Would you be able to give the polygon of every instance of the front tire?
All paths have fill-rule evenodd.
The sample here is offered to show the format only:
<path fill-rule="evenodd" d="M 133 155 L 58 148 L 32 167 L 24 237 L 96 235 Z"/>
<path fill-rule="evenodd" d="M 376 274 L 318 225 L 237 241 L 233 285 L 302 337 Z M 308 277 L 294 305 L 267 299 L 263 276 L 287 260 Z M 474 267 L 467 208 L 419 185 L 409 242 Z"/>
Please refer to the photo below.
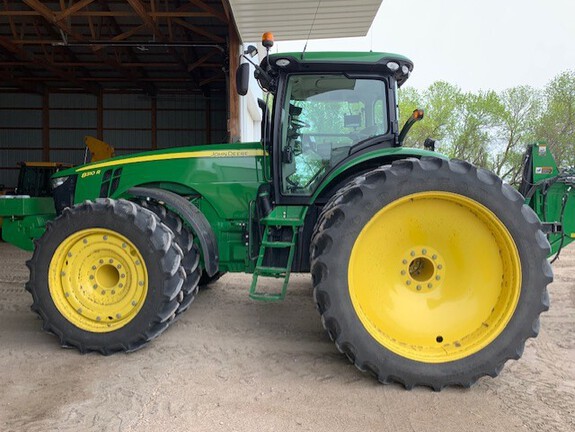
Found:
<path fill-rule="evenodd" d="M 61 345 L 76 347 L 80 352 L 96 351 L 106 355 L 119 351 L 135 351 L 159 335 L 167 328 L 179 305 L 177 298 L 182 286 L 184 277 L 181 269 L 182 251 L 173 241 L 173 233 L 151 212 L 125 200 L 100 199 L 95 202 L 89 202 L 64 210 L 63 214 L 48 225 L 45 233 L 36 244 L 32 259 L 27 264 L 30 270 L 30 279 L 26 286 L 33 296 L 32 308 L 42 319 L 45 330 L 58 336 Z"/>
<path fill-rule="evenodd" d="M 314 295 L 325 327 L 339 349 L 346 354 L 359 369 L 371 371 L 382 383 L 397 382 L 409 388 L 420 384 L 438 390 L 449 385 L 469 386 L 484 375 L 497 376 L 507 359 L 517 359 L 521 356 L 526 338 L 537 336 L 540 313 L 548 309 L 547 284 L 552 281 L 552 271 L 546 259 L 550 247 L 533 210 L 524 205 L 522 196 L 492 173 L 461 161 L 425 158 L 399 161 L 356 178 L 332 198 L 320 215 L 311 244 Z"/>

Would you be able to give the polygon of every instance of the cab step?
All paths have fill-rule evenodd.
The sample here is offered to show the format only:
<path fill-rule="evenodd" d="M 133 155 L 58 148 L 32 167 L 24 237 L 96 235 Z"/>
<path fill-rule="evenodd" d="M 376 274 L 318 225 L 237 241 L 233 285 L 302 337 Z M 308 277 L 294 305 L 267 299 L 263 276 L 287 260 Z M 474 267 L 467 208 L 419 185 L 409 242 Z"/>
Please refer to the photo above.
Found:
<path fill-rule="evenodd" d="M 288 207 L 278 207 L 271 213 L 261 221 L 264 226 L 264 234 L 260 247 L 258 257 L 254 271 L 249 295 L 251 299 L 261 301 L 279 301 L 284 299 L 286 294 L 295 252 L 297 236 L 299 227 L 303 225 L 303 219 L 304 211 L 297 208 L 298 212 L 294 214 L 294 210 Z M 263 265 L 266 249 L 279 249 L 284 248 L 289 249 L 287 260 L 285 267 L 275 267 Z M 283 283 L 279 292 L 269 292 L 258 290 L 258 277 L 264 277 L 283 278 Z M 292 236 L 290 241 L 275 241 L 270 239 L 270 231 L 275 228 L 280 228 L 282 227 L 289 227 L 292 231 Z"/>

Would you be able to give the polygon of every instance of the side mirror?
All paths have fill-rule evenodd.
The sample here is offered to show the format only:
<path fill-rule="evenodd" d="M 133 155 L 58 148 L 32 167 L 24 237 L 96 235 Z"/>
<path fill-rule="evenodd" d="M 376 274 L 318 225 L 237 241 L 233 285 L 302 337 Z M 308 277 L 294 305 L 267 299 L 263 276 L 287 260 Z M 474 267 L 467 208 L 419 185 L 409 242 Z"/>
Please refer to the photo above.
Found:
<path fill-rule="evenodd" d="M 236 72 L 236 85 L 238 94 L 243 96 L 247 94 L 249 87 L 249 71 L 250 73 L 249 63 L 240 64 Z"/>

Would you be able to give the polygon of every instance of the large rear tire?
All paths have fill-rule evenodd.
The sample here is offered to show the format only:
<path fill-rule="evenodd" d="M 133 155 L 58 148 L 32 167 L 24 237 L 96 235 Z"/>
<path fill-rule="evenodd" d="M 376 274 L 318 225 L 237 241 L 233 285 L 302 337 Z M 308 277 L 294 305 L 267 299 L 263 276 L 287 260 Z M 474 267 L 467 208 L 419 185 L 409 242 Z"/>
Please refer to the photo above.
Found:
<path fill-rule="evenodd" d="M 119 351 L 135 351 L 159 335 L 167 328 L 179 305 L 177 300 L 184 278 L 181 267 L 182 251 L 173 241 L 174 235 L 155 214 L 129 201 L 121 200 L 100 199 L 95 202 L 89 202 L 64 210 L 63 214 L 48 225 L 45 233 L 38 241 L 32 258 L 27 264 L 30 270 L 30 279 L 26 287 L 33 297 L 32 309 L 42 318 L 44 330 L 56 334 L 62 345 L 76 347 L 80 352 L 96 351 L 106 355 Z"/>
<path fill-rule="evenodd" d="M 188 309 L 195 298 L 198 291 L 198 286 L 202 272 L 200 265 L 199 267 L 200 255 L 197 245 L 194 244 L 194 239 L 193 235 L 184 224 L 181 218 L 175 213 L 159 203 L 153 201 L 143 200 L 140 205 L 156 214 L 164 224 L 170 228 L 174 234 L 174 240 L 182 250 L 183 254 L 182 265 L 186 275 L 180 295 L 179 302 L 180 304 L 176 312 L 176 318 Z"/>
<path fill-rule="evenodd" d="M 548 309 L 547 284 L 552 281 L 552 270 L 546 259 L 550 247 L 535 213 L 523 203 L 523 197 L 494 174 L 465 162 L 431 158 L 401 160 L 356 178 L 333 197 L 325 207 L 316 226 L 311 246 L 314 295 L 325 327 L 338 348 L 362 371 L 371 371 L 382 383 L 399 382 L 409 389 L 419 384 L 438 390 L 448 385 L 469 386 L 484 375 L 497 376 L 507 360 L 521 357 L 526 339 L 538 335 L 540 313 Z"/>

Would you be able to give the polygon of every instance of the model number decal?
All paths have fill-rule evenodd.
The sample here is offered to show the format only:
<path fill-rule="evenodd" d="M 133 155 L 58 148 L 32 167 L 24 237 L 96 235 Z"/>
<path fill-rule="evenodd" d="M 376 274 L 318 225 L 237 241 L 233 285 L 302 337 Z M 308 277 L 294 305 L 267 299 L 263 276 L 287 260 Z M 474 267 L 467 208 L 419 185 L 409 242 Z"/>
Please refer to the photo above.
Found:
<path fill-rule="evenodd" d="M 237 151 L 231 150 L 229 151 L 216 151 L 212 152 L 211 157 L 245 157 L 250 155 L 247 151 Z"/>
<path fill-rule="evenodd" d="M 101 173 L 101 170 L 93 170 L 91 171 L 87 171 L 83 173 L 82 172 L 81 178 L 84 178 L 89 176 L 98 175 Z"/>

